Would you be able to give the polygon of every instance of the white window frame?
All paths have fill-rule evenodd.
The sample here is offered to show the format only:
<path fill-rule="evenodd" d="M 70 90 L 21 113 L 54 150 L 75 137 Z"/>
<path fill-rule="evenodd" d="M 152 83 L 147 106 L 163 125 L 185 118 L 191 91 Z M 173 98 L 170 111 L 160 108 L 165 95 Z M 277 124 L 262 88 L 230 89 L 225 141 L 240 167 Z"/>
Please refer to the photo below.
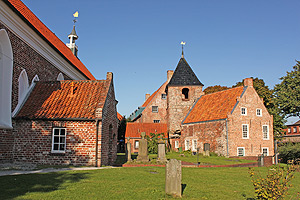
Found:
<path fill-rule="evenodd" d="M 153 120 L 153 123 L 160 123 L 160 120 Z"/>
<path fill-rule="evenodd" d="M 135 140 L 134 143 L 134 147 L 135 149 L 139 149 L 139 140 Z"/>
<path fill-rule="evenodd" d="M 65 128 L 55 127 L 54 129 L 53 127 L 52 138 L 52 148 L 51 152 L 54 153 L 64 153 L 66 152 L 66 148 L 67 144 L 66 145 L 67 129 Z M 54 149 L 54 145 L 55 145 L 57 144 L 59 145 L 58 150 L 56 150 Z M 59 142 L 55 142 L 55 139 L 53 138 L 57 137 L 58 136 L 59 140 Z M 61 145 L 64 144 L 64 150 L 62 150 L 60 149 L 60 145 Z M 55 130 L 59 130 L 59 135 L 56 135 L 55 134 Z M 64 130 L 65 134 L 66 135 L 61 135 L 61 130 Z M 61 138 L 63 138 L 64 136 L 64 140 L 65 141 L 61 142 Z"/>
<path fill-rule="evenodd" d="M 164 93 L 161 94 L 161 99 L 166 99 L 167 97 L 168 96 Z"/>
<path fill-rule="evenodd" d="M 242 138 L 245 139 L 249 139 L 249 125 L 247 124 L 242 124 Z M 244 132 L 244 126 L 247 127 L 247 132 Z M 244 137 L 244 133 L 247 133 L 247 137 Z"/>
<path fill-rule="evenodd" d="M 189 139 L 186 139 L 185 142 L 185 150 L 189 150 L 190 148 L 190 146 L 189 141 L 190 143 Z"/>
<path fill-rule="evenodd" d="M 288 127 L 288 133 L 291 133 L 291 127 Z"/>
<path fill-rule="evenodd" d="M 260 116 L 261 118 L 262 114 L 262 109 L 256 109 L 256 116 Z"/>
<path fill-rule="evenodd" d="M 263 147 L 262 150 L 262 155 L 263 153 L 265 157 L 266 156 L 269 156 L 269 148 L 267 147 Z M 265 156 L 264 151 L 265 149 L 267 152 Z"/>
<path fill-rule="evenodd" d="M 154 113 L 158 113 L 158 106 L 152 106 L 152 112 Z"/>
<path fill-rule="evenodd" d="M 11 43 L 7 33 L 5 29 L 0 29 L 0 129 L 9 129 L 13 128 L 12 125 L 12 115 L 11 108 L 12 88 L 13 66 L 13 55 Z"/>
<path fill-rule="evenodd" d="M 297 127 L 293 127 L 293 133 L 297 133 Z"/>
<path fill-rule="evenodd" d="M 247 155 L 245 153 L 245 147 L 237 147 L 237 156 L 243 156 Z M 243 153 L 243 155 L 240 155 L 239 152 L 240 149 L 242 149 Z"/>
<path fill-rule="evenodd" d="M 265 140 L 269 140 L 269 125 L 263 125 L 262 127 L 263 139 Z M 264 127 L 267 127 L 267 132 L 264 131 Z M 265 136 L 265 134 L 266 134 L 266 135 Z"/>
<path fill-rule="evenodd" d="M 241 115 L 242 115 L 246 116 L 247 114 L 247 108 L 245 107 L 241 107 Z M 246 112 L 243 112 L 243 108 L 244 110 Z"/>
<path fill-rule="evenodd" d="M 192 142 L 192 151 L 197 151 L 197 139 L 193 139 Z"/>
<path fill-rule="evenodd" d="M 179 141 L 177 140 L 175 140 L 175 145 L 174 143 L 175 148 L 179 148 Z"/>

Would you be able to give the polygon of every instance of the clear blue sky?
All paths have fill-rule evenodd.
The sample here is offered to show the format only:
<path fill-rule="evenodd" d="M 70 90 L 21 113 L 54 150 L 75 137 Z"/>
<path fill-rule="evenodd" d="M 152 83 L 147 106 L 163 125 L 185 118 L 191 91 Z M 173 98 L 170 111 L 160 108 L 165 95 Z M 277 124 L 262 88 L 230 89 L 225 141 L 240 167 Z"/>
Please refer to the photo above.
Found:
<path fill-rule="evenodd" d="M 79 48 L 79 57 L 97 79 L 105 79 L 106 72 L 110 71 L 114 73 L 114 78 L 116 97 L 118 101 L 118 112 L 127 116 L 144 102 L 145 94 L 154 92 L 166 79 L 166 72 L 170 69 L 174 70 L 180 58 L 181 52 L 180 41 L 186 41 L 185 57 L 199 79 L 206 86 L 221 85 L 230 86 L 247 77 L 257 77 L 263 79 L 270 88 L 279 83 L 279 79 L 292 69 L 296 59 L 300 61 L 300 0 L 294 0 L 285 1 L 279 0 L 254 0 L 250 1 L 242 0 L 191 0 L 187 1 L 177 0 L 154 0 L 150 1 L 136 0 L 89 0 L 85 1 L 81 0 L 22 0 L 64 43 L 68 42 L 67 35 L 71 32 L 73 24 L 73 13 L 79 10 L 79 17 L 75 27 L 79 37 L 77 44 Z"/>

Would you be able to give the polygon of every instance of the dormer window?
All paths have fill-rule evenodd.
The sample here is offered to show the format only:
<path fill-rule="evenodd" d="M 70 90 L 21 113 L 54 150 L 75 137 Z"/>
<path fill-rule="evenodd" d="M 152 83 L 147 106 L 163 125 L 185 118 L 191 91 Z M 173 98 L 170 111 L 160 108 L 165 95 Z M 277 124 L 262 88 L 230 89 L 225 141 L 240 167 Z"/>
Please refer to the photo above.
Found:
<path fill-rule="evenodd" d="M 242 107 L 241 110 L 241 115 L 247 115 L 247 108 Z"/>
<path fill-rule="evenodd" d="M 189 98 L 189 89 L 188 88 L 184 88 L 183 87 L 182 92 L 183 99 L 188 100 Z"/>

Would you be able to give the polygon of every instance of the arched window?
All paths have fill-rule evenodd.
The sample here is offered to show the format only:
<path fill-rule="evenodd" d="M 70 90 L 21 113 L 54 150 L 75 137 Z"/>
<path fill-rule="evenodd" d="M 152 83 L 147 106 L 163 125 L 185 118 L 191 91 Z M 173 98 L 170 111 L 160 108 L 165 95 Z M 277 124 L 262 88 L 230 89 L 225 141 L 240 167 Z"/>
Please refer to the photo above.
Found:
<path fill-rule="evenodd" d="M 21 104 L 24 98 L 25 97 L 28 90 L 29 85 L 28 82 L 28 77 L 25 69 L 23 69 L 19 77 L 18 82 L 19 80 L 19 85 L 18 100 L 18 104 Z"/>
<path fill-rule="evenodd" d="M 57 82 L 58 81 L 64 80 L 64 77 L 62 73 L 59 73 L 57 78 Z"/>
<path fill-rule="evenodd" d="M 184 88 L 182 89 L 183 99 L 188 99 L 189 97 L 189 89 L 188 88 Z"/>
<path fill-rule="evenodd" d="M 5 29 L 0 29 L 0 128 L 12 128 L 11 115 L 11 105 L 12 85 L 13 63 L 13 54 L 11 44 L 7 33 Z"/>
<path fill-rule="evenodd" d="M 36 74 L 32 80 L 31 85 L 35 82 L 38 82 L 39 80 L 38 74 L 37 76 Z"/>

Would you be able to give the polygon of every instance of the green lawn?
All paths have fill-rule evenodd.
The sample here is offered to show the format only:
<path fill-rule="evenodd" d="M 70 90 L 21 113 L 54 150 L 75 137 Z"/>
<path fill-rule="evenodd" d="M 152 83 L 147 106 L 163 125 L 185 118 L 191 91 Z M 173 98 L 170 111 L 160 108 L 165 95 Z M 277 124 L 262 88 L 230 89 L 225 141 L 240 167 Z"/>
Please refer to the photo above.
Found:
<path fill-rule="evenodd" d="M 140 167 L 138 168 L 118 168 L 89 171 L 69 171 L 56 173 L 9 176 L 0 177 L 0 199 L 110 199 L 172 199 L 171 197 L 164 194 L 165 174 L 165 168 L 159 167 Z M 182 183 L 184 187 L 183 195 L 183 199 L 249 199 L 254 198 L 254 191 L 248 173 L 248 168 L 182 168 Z M 300 173 L 298 172 L 293 182 L 295 187 L 289 191 L 293 194 L 300 190 Z M 265 174 L 267 168 L 258 168 Z"/>
<path fill-rule="evenodd" d="M 228 165 L 244 163 L 256 162 L 257 161 L 239 159 L 235 158 L 229 158 L 217 156 L 212 156 L 206 157 L 208 156 L 199 155 L 198 161 L 199 161 L 201 165 Z M 197 156 L 189 153 L 188 153 L 168 152 L 166 155 L 167 159 L 174 159 L 181 160 L 187 162 L 193 163 L 197 164 Z M 116 163 L 119 165 L 124 164 L 126 161 L 125 153 L 118 153 L 118 159 Z M 150 154 L 149 157 L 152 160 L 157 158 L 157 154 Z M 132 154 L 132 159 L 136 159 L 137 155 L 135 154 L 136 155 Z"/>

